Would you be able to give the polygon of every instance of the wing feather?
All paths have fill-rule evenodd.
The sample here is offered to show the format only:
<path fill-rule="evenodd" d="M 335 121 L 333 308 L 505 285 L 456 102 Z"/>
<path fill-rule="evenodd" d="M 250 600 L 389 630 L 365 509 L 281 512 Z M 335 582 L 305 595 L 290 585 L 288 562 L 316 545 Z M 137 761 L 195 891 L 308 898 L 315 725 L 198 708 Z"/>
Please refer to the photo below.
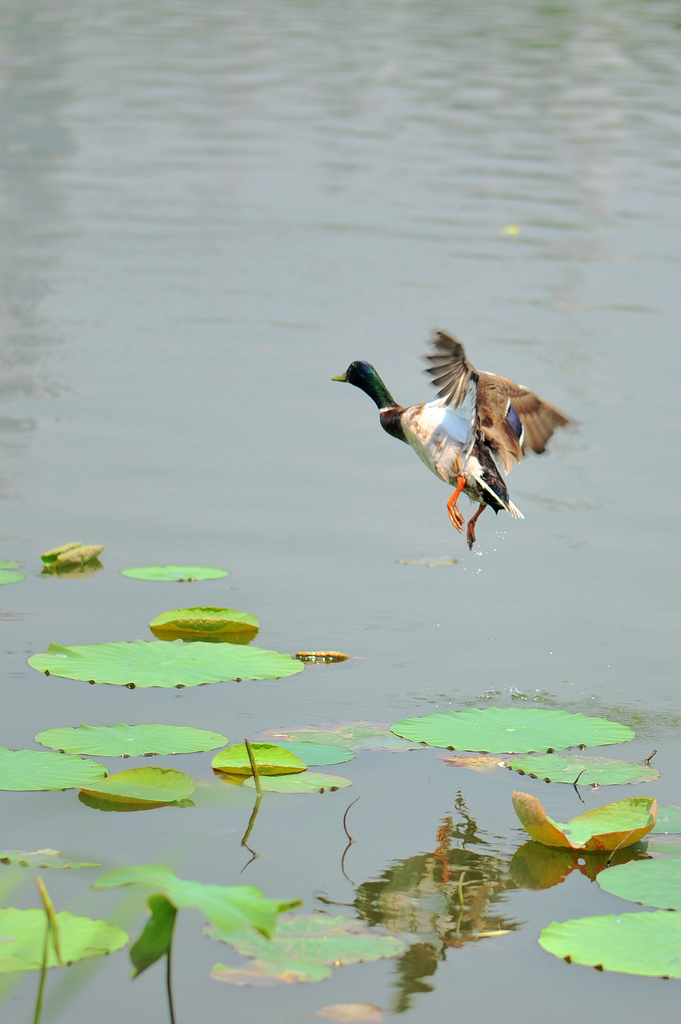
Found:
<path fill-rule="evenodd" d="M 445 399 L 446 403 L 458 408 L 466 397 L 471 379 L 477 380 L 477 374 L 474 368 L 466 359 L 465 350 L 460 342 L 443 332 L 436 332 L 432 340 L 433 353 L 425 357 L 430 364 L 425 371 L 431 375 L 433 384 L 438 388 L 438 397 Z"/>

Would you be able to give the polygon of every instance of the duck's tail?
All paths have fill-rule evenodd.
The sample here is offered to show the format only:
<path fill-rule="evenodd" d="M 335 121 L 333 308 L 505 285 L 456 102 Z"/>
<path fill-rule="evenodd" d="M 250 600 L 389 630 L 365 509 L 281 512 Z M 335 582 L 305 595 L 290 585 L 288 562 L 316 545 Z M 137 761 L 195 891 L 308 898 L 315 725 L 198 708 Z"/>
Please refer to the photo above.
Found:
<path fill-rule="evenodd" d="M 509 501 L 507 505 L 507 509 L 510 515 L 515 518 L 524 519 L 524 515 L 520 511 L 513 503 Z"/>

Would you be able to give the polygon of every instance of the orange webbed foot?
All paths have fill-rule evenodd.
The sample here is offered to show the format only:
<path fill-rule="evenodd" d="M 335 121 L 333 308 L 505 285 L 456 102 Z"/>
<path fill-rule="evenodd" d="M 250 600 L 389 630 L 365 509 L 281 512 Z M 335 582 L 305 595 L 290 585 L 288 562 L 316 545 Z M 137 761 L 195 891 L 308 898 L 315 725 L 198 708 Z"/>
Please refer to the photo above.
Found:
<path fill-rule="evenodd" d="M 467 543 L 470 551 L 472 549 L 476 541 L 475 530 L 475 524 L 482 513 L 487 506 L 485 504 L 481 504 L 476 512 L 469 522 L 467 528 Z"/>
<path fill-rule="evenodd" d="M 459 496 L 464 489 L 466 480 L 460 475 L 457 479 L 457 488 L 447 502 L 447 509 L 450 521 L 455 528 L 462 533 L 465 520 L 457 505 L 457 501 Z"/>

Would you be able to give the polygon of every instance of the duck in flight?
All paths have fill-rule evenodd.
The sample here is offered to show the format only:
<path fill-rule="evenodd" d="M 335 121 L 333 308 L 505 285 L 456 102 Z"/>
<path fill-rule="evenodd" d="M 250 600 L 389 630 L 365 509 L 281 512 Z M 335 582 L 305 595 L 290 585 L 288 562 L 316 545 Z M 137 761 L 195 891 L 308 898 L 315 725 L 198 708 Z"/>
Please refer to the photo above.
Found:
<path fill-rule="evenodd" d="M 465 520 L 458 507 L 458 499 L 462 492 L 480 506 L 467 525 L 467 542 L 470 550 L 476 541 L 475 525 L 487 505 L 497 513 L 503 509 L 516 518 L 523 518 L 522 514 L 510 500 L 504 477 L 523 456 L 527 448 L 541 454 L 556 428 L 569 425 L 570 420 L 552 405 L 524 387 L 496 374 L 477 370 L 468 362 L 462 343 L 442 332 L 437 332 L 432 341 L 432 351 L 426 358 L 429 364 L 427 371 L 438 389 L 436 401 L 406 408 L 397 404 L 372 365 L 363 361 L 352 362 L 345 373 L 331 379 L 352 384 L 370 396 L 378 407 L 381 425 L 386 432 L 410 445 L 433 473 L 455 489 L 447 503 L 448 514 L 453 526 L 462 533 Z"/>

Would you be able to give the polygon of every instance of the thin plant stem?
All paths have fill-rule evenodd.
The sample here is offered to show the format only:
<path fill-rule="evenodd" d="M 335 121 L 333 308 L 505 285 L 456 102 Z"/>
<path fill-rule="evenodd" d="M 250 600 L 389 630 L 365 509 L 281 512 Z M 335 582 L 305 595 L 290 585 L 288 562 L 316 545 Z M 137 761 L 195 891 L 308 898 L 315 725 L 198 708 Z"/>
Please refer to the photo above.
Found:
<path fill-rule="evenodd" d="M 262 789 L 251 745 L 248 739 L 245 739 L 245 743 L 251 767 L 256 790 L 259 796 L 262 796 Z"/>
<path fill-rule="evenodd" d="M 167 963 L 166 964 L 166 985 L 168 1001 L 170 1024 L 176 1024 L 171 982 L 171 964 L 172 938 L 166 954 Z"/>
<path fill-rule="evenodd" d="M 49 919 L 46 919 L 46 927 L 43 951 L 43 959 L 38 990 L 36 1000 L 33 1022 L 33 1024 L 40 1024 L 47 971 L 49 940 L 51 931 Z"/>

